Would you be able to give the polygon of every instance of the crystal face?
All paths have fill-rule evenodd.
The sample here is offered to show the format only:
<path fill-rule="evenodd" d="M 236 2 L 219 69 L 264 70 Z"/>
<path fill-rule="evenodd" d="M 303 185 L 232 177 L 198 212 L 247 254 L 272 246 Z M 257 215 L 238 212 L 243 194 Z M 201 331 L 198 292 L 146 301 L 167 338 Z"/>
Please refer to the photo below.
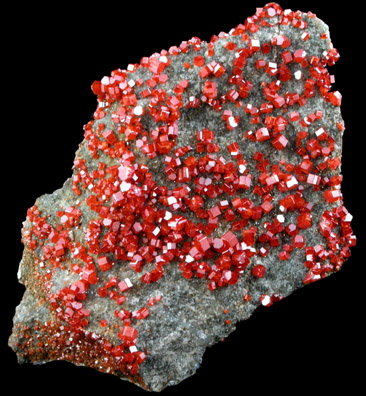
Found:
<path fill-rule="evenodd" d="M 196 37 L 118 70 L 91 85 L 98 102 L 92 120 L 84 126 L 84 139 L 76 155 L 72 177 L 50 205 L 43 196 L 28 211 L 23 230 L 25 249 L 21 281 L 29 284 L 25 303 L 40 301 L 48 311 L 44 318 L 26 324 L 18 312 L 10 342 L 20 361 L 34 362 L 61 359 L 126 378 L 147 389 L 160 390 L 169 384 L 162 374 L 164 364 L 175 368 L 177 383 L 197 366 L 197 358 L 188 369 L 175 366 L 169 355 L 175 343 L 167 336 L 177 327 L 178 345 L 186 344 L 192 332 L 203 331 L 205 341 L 203 346 L 196 340 L 182 353 L 186 358 L 197 349 L 205 349 L 233 330 L 235 323 L 249 316 L 257 306 L 269 306 L 287 296 L 301 284 L 312 283 L 340 270 L 356 241 L 351 226 L 352 216 L 343 205 L 341 165 L 341 141 L 344 128 L 340 113 L 341 93 L 332 90 L 333 79 L 328 70 L 339 58 L 338 51 L 331 44 L 326 26 L 314 14 L 285 10 L 271 2 L 228 33 L 221 33 L 205 43 Z M 210 331 L 210 320 L 218 327 Z M 152 377 L 163 378 L 156 385 Z M 41 341 L 35 344 L 33 334 Z"/>

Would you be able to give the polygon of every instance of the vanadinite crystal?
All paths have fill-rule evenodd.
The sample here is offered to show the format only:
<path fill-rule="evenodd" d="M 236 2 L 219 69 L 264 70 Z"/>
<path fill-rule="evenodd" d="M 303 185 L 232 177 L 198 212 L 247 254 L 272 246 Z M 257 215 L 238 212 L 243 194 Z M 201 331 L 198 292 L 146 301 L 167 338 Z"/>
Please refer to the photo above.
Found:
<path fill-rule="evenodd" d="M 330 41 L 328 27 L 311 12 L 284 10 L 277 4 L 269 3 L 228 33 L 221 33 L 206 43 L 195 37 L 169 49 L 141 58 L 140 64 L 130 64 L 91 84 L 98 103 L 93 119 L 84 126 L 84 138 L 76 154 L 72 177 L 54 194 L 41 196 L 28 211 L 22 232 L 25 248 L 18 275 L 27 289 L 14 317 L 14 329 L 9 341 L 20 362 L 42 363 L 54 360 L 63 360 L 86 366 L 127 379 L 148 390 L 159 391 L 192 375 L 199 366 L 205 349 L 230 334 L 238 321 L 248 318 L 258 306 L 270 306 L 302 286 L 319 280 L 341 269 L 356 241 L 351 228 L 352 216 L 343 205 L 340 174 L 343 126 L 340 110 L 342 95 L 332 89 L 333 77 L 328 70 L 340 57 Z"/>

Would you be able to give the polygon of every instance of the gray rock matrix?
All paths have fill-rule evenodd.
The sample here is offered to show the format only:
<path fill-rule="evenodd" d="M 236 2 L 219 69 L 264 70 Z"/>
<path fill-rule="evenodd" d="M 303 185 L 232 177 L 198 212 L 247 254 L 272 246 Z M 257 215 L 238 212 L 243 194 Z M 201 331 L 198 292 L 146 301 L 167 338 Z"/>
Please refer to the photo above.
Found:
<path fill-rule="evenodd" d="M 82 304 L 90 313 L 85 331 L 90 335 L 108 340 L 114 345 L 119 343 L 118 333 L 111 330 L 113 324 L 122 324 L 114 313 L 116 309 L 126 309 L 131 312 L 145 306 L 150 298 L 160 296 L 162 300 L 149 308 L 149 316 L 143 320 L 132 321 L 133 327 L 138 330 L 137 349 L 146 352 L 146 360 L 139 365 L 138 377 L 120 372 L 112 372 L 151 391 L 160 391 L 169 386 L 177 384 L 195 373 L 200 366 L 206 349 L 226 337 L 235 330 L 236 323 L 249 318 L 257 307 L 266 303 L 262 296 L 274 296 L 286 297 L 304 285 L 304 278 L 309 270 L 305 264 L 305 249 L 293 249 L 288 260 L 279 260 L 280 247 L 269 248 L 268 256 L 254 255 L 246 269 L 235 284 L 209 290 L 208 281 L 194 276 L 190 279 L 183 278 L 178 258 L 164 266 L 164 275 L 156 282 L 146 285 L 141 283 L 141 276 L 153 267 L 153 263 L 145 265 L 141 273 L 136 273 L 125 261 L 117 260 L 116 265 L 107 273 L 98 273 L 99 279 L 105 281 L 113 275 L 120 280 L 129 279 L 134 287 L 126 292 L 126 300 L 119 308 L 112 299 L 99 297 L 97 290 L 99 285 L 91 285 Z M 296 137 L 298 132 L 305 129 L 312 135 L 322 126 L 334 141 L 334 151 L 331 157 L 342 156 L 342 133 L 337 126 L 342 121 L 340 108 L 325 100 L 316 87 L 313 96 L 302 106 L 295 104 L 288 111 L 297 111 L 301 120 L 318 110 L 323 112 L 322 118 L 305 128 L 297 121 L 289 123 L 284 133 L 289 142 L 283 150 L 278 150 L 268 142 L 251 141 L 243 137 L 246 131 L 254 131 L 264 126 L 262 117 L 259 125 L 252 125 L 250 116 L 243 110 L 246 104 L 258 106 L 267 101 L 260 86 L 264 83 L 270 84 L 278 78 L 256 67 L 256 60 L 263 59 L 267 62 L 282 63 L 281 53 L 285 50 L 274 44 L 268 55 L 258 51 L 249 56 L 243 69 L 243 76 L 254 85 L 240 107 L 229 101 L 224 102 L 222 108 L 240 116 L 239 126 L 229 131 L 221 113 L 202 102 L 198 108 L 186 108 L 191 97 L 201 98 L 204 81 L 198 74 L 201 67 L 185 67 L 186 62 L 193 66 L 196 55 L 204 56 L 206 64 L 214 60 L 225 67 L 225 75 L 211 80 L 216 82 L 219 97 L 232 88 L 227 81 L 232 71 L 236 50 L 248 46 L 248 42 L 230 32 L 218 39 L 214 45 L 214 55 L 209 57 L 209 43 L 201 42 L 199 51 L 191 49 L 169 57 L 171 62 L 163 71 L 169 78 L 161 87 L 170 95 L 174 95 L 174 89 L 181 80 L 189 80 L 189 87 L 182 95 L 176 147 L 197 146 L 196 132 L 206 128 L 215 132 L 215 141 L 222 150 L 216 155 L 223 155 L 227 161 L 231 160 L 227 145 L 236 141 L 253 177 L 253 186 L 260 174 L 252 157 L 259 150 L 273 164 L 278 164 L 280 160 L 297 165 L 303 160 L 296 152 Z M 41 247 L 31 250 L 26 244 L 18 275 L 19 281 L 26 286 L 26 291 L 14 317 L 14 328 L 9 344 L 18 355 L 19 362 L 45 363 L 54 359 L 66 359 L 78 365 L 90 365 L 98 370 L 98 364 L 91 365 L 87 360 L 71 359 L 54 340 L 49 351 L 40 324 L 53 322 L 59 324 L 58 333 L 62 334 L 64 324 L 56 317 L 44 288 L 40 287 L 44 274 L 42 265 L 48 267 L 46 259 L 40 267 Z M 287 50 L 293 53 L 298 49 L 304 49 L 307 54 L 322 59 L 333 47 L 329 37 L 328 26 L 317 18 L 301 12 L 301 20 L 307 23 L 306 29 L 295 28 L 292 23 L 280 25 L 283 15 L 266 16 L 263 20 L 269 21 L 274 26 L 263 26 L 257 32 L 246 31 L 250 39 L 269 44 L 275 36 L 284 35 L 292 41 Z M 82 214 L 79 224 L 71 229 L 73 243 L 85 244 L 85 232 L 89 222 L 98 215 L 86 205 L 86 200 L 92 193 L 91 189 L 83 189 L 78 197 L 72 190 L 72 177 L 60 189 L 38 198 L 34 205 L 54 228 L 60 222 L 55 211 L 78 206 Z M 319 229 L 322 213 L 342 204 L 340 200 L 330 204 L 324 199 L 322 187 L 317 190 L 306 182 L 302 183 L 304 200 L 312 203 L 312 226 L 301 231 L 307 246 L 326 245 L 326 241 Z M 272 212 L 248 223 L 258 228 L 258 234 L 265 232 L 265 222 L 278 216 L 285 224 L 296 223 L 298 211 L 282 212 L 279 201 L 288 194 L 273 189 Z M 165 185 L 172 190 L 176 182 L 166 180 L 164 155 L 149 158 L 131 144 L 131 149 L 135 154 L 137 164 L 146 163 L 157 185 Z M 80 279 L 80 275 L 69 269 L 74 260 L 71 254 L 64 267 L 53 271 L 47 293 L 54 293 Z M 304 82 L 309 76 L 309 70 L 295 61 L 287 65 L 291 73 L 291 80 L 282 83 L 280 92 L 283 96 L 287 92 L 302 92 Z M 119 165 L 118 158 L 111 158 L 100 150 L 98 159 L 93 158 L 86 139 L 80 144 L 76 159 L 83 159 L 89 172 L 97 169 L 99 160 L 108 166 Z M 211 198 L 205 197 L 204 209 L 209 209 L 226 199 L 230 201 L 237 196 L 244 198 L 249 197 L 257 205 L 262 201 L 250 191 L 241 189 L 233 196 L 226 194 Z M 92 128 L 95 132 L 101 123 L 116 133 L 113 115 L 122 105 L 116 101 L 106 108 L 104 117 L 94 121 Z M 152 72 L 147 68 L 139 67 L 129 75 L 130 83 L 151 78 Z M 230 230 L 231 223 L 221 218 L 211 237 L 218 238 Z M 138 105 L 146 108 L 150 100 L 142 96 L 143 85 L 134 87 Z M 41 353 L 34 347 L 30 349 L 25 330 L 44 344 Z M 250 270 L 259 263 L 267 269 L 264 278 L 254 277 Z M 340 175 L 339 168 L 323 170 L 322 178 Z M 156 126 L 152 118 L 144 117 L 144 129 L 151 131 Z M 22 228 L 25 239 L 33 224 L 27 217 Z M 282 108 L 274 108 L 270 115 L 287 117 Z M 231 52 L 225 47 L 232 42 L 237 49 Z M 111 325 L 104 328 L 99 325 L 102 318 Z M 303 73 L 302 79 L 293 78 L 297 71 Z M 194 214 L 187 212 L 185 216 L 194 222 Z M 305 31 L 310 35 L 306 41 L 302 36 Z M 118 139 L 124 139 L 123 134 L 115 133 Z M 212 266 L 215 259 L 207 259 L 208 264 Z M 195 183 L 187 183 L 193 192 Z M 269 246 L 264 243 L 253 247 Z M 95 261 L 98 256 L 91 254 Z"/>

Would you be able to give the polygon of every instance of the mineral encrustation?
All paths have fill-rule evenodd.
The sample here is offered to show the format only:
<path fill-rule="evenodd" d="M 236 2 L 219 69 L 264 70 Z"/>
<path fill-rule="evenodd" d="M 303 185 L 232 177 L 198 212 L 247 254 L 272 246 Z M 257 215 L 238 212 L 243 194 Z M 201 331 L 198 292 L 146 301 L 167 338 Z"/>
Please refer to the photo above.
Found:
<path fill-rule="evenodd" d="M 127 379 L 148 390 L 159 391 L 192 375 L 200 365 L 205 349 L 230 334 L 238 321 L 248 318 L 259 305 L 270 306 L 302 286 L 319 280 L 341 269 L 356 240 L 351 227 L 352 216 L 343 205 L 340 168 L 344 124 L 340 113 L 341 93 L 332 90 L 333 77 L 327 69 L 339 59 L 339 52 L 332 46 L 327 25 L 310 12 L 283 10 L 278 4 L 269 3 L 228 33 L 221 33 L 205 43 L 196 37 L 118 70 L 91 85 L 99 103 L 92 120 L 84 126 L 84 139 L 77 151 L 72 175 L 58 191 L 40 197 L 28 211 L 21 234 L 25 247 L 18 274 L 19 281 L 27 287 L 22 302 L 16 309 L 13 332 L 9 341 L 20 362 L 44 363 L 56 359 L 87 366 Z"/>

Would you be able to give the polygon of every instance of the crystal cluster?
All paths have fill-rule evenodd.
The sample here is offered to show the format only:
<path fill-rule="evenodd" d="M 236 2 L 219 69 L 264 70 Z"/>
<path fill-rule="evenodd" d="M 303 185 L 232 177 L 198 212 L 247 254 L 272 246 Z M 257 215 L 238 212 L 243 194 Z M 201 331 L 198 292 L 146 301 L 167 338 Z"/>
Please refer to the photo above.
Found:
<path fill-rule="evenodd" d="M 277 4 L 269 3 L 228 33 L 221 33 L 205 43 L 196 37 L 116 71 L 91 85 L 99 103 L 92 119 L 84 128 L 84 138 L 76 154 L 72 176 L 61 189 L 39 198 L 28 211 L 22 234 L 25 248 L 18 275 L 27 288 L 22 302 L 17 309 L 10 344 L 21 362 L 44 362 L 60 359 L 87 366 L 128 379 L 146 389 L 158 391 L 193 374 L 200 364 L 205 349 L 233 331 L 236 322 L 248 318 L 258 305 L 270 306 L 303 285 L 317 281 L 341 269 L 356 241 L 351 228 L 352 216 L 343 205 L 340 174 L 343 124 L 340 112 L 341 93 L 332 90 L 333 77 L 328 70 L 340 57 L 330 41 L 328 27 L 311 12 L 284 10 Z"/>

